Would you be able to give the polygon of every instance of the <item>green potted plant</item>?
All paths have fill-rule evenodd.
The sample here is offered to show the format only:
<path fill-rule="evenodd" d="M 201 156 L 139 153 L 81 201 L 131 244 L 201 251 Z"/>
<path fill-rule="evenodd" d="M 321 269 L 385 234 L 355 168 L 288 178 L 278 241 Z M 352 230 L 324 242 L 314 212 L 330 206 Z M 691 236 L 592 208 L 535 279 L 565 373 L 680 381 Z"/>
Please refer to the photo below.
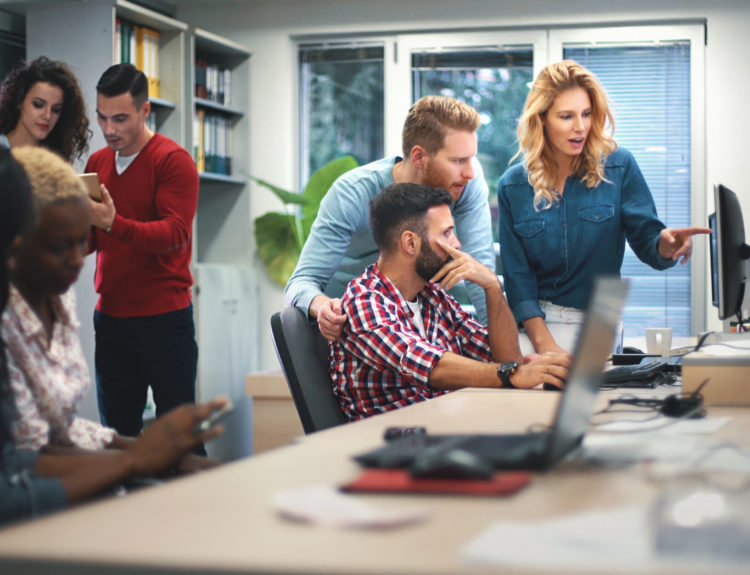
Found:
<path fill-rule="evenodd" d="M 312 174 L 302 194 L 283 189 L 257 177 L 249 176 L 252 180 L 274 193 L 285 205 L 287 210 L 283 212 L 268 212 L 254 219 L 254 234 L 258 252 L 271 279 L 280 285 L 285 286 L 295 268 L 303 246 L 309 235 L 311 227 L 317 215 L 321 201 L 335 180 L 344 173 L 358 166 L 357 162 L 351 155 L 333 160 Z"/>

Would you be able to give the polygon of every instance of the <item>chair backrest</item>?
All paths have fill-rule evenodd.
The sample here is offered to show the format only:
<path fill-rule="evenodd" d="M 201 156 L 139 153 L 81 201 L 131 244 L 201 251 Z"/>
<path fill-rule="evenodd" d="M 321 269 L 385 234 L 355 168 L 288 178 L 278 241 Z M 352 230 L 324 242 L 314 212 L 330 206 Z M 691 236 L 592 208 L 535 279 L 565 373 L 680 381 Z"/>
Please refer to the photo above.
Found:
<path fill-rule="evenodd" d="M 328 372 L 328 343 L 320 333 L 316 324 L 310 324 L 302 311 L 295 307 L 287 307 L 271 316 L 271 330 L 277 355 L 291 392 L 294 403 L 306 434 L 346 423 L 347 419 L 339 407 Z"/>

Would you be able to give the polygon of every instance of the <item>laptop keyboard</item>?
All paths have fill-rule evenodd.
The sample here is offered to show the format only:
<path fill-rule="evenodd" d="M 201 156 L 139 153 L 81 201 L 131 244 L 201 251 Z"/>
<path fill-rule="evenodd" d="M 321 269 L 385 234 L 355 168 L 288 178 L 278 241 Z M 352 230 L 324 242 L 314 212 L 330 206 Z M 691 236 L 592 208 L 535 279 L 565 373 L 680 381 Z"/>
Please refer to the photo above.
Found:
<path fill-rule="evenodd" d="M 392 468 L 404 468 L 409 466 L 417 456 L 429 450 L 447 450 L 456 448 L 468 451 L 485 459 L 498 468 L 514 468 L 516 463 L 520 463 L 530 458 L 541 457 L 545 450 L 549 433 L 538 433 L 495 435 L 410 435 L 399 438 L 381 447 L 353 457 L 361 464 L 367 467 Z"/>

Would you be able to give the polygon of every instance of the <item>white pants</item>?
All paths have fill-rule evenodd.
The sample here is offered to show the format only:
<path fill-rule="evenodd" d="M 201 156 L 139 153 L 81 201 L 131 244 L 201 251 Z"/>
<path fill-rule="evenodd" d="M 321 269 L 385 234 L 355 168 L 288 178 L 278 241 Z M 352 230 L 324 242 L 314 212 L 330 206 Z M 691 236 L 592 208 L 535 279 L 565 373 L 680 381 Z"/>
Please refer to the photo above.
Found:
<path fill-rule="evenodd" d="M 572 354 L 585 317 L 585 312 L 579 309 L 557 305 L 541 299 L 540 306 L 546 316 L 545 323 L 553 338 L 559 346 Z M 525 355 L 536 352 L 524 329 L 520 329 L 519 342 L 522 354 Z M 622 322 L 619 322 L 616 330 L 612 348 L 613 353 L 620 353 L 622 348 Z"/>

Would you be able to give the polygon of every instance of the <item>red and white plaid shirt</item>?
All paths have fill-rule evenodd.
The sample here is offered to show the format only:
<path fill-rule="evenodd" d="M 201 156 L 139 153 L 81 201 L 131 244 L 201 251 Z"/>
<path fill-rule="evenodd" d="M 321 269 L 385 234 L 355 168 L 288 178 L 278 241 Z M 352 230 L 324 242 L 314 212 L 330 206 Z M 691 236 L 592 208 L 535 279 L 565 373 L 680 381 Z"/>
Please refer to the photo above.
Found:
<path fill-rule="evenodd" d="M 329 370 L 341 408 L 350 419 L 358 419 L 432 398 L 446 393 L 430 386 L 429 382 L 431 371 L 446 351 L 481 361 L 492 361 L 486 328 L 461 309 L 458 303 L 436 284 L 428 283 L 417 296 L 421 309 L 426 336 L 422 337 L 412 321 L 413 313 L 396 287 L 379 269 L 376 264 L 371 264 L 362 275 L 350 281 L 342 300 L 344 313 L 348 317 L 338 342 L 329 344 Z"/>

